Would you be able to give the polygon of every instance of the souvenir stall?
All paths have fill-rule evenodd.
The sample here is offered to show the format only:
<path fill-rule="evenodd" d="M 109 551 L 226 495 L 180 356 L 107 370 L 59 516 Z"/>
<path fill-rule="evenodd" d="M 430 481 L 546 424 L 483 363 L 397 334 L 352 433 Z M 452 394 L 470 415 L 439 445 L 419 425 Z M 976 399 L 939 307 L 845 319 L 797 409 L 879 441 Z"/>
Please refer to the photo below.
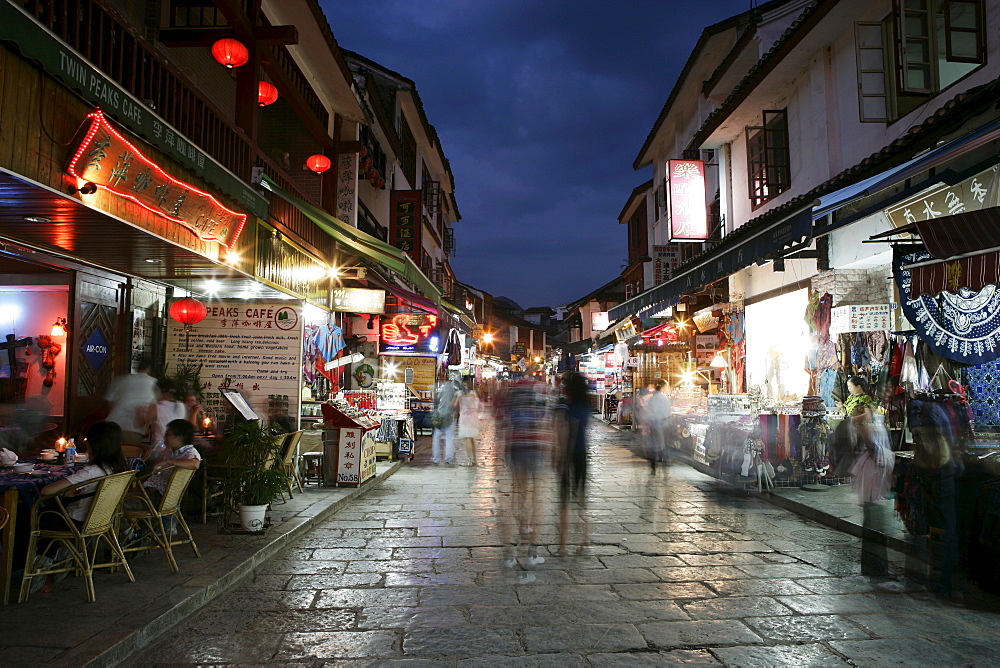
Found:
<path fill-rule="evenodd" d="M 376 437 L 381 424 L 373 414 L 373 409 L 361 409 L 340 398 L 321 405 L 324 418 L 322 434 L 323 444 L 323 472 L 324 484 L 328 486 L 359 486 L 375 474 L 376 448 Z"/>

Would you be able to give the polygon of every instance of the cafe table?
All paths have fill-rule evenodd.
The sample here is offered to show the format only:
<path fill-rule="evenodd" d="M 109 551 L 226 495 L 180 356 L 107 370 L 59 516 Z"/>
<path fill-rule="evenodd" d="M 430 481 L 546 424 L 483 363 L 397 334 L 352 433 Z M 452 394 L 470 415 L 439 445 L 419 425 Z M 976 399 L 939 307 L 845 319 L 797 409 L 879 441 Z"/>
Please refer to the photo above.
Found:
<path fill-rule="evenodd" d="M 0 467 L 0 501 L 9 514 L 8 524 L 0 533 L 0 587 L 0 604 L 7 604 L 10 598 L 14 556 L 15 530 L 20 519 L 30 517 L 26 511 L 21 518 L 18 513 L 19 507 L 29 511 L 33 503 L 39 499 L 41 487 L 65 478 L 85 464 L 80 464 L 69 466 L 56 464 L 39 460 L 26 459 L 34 464 L 34 471 L 27 473 L 17 473 L 10 467 Z"/>

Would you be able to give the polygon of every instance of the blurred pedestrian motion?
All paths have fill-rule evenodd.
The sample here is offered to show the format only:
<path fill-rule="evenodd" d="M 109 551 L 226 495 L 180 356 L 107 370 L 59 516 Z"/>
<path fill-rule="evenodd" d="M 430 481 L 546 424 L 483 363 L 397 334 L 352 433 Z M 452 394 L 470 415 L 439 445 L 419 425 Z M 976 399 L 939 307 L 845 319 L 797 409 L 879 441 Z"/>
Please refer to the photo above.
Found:
<path fill-rule="evenodd" d="M 471 379 L 467 379 L 458 400 L 458 431 L 457 436 L 465 446 L 467 459 L 464 465 L 473 466 L 477 465 L 476 446 L 480 431 L 480 416 L 481 404 L 477 392 L 473 389 Z"/>
<path fill-rule="evenodd" d="M 533 567 L 545 561 L 537 552 L 540 473 L 549 460 L 553 438 L 552 402 L 554 397 L 545 384 L 525 378 L 513 384 L 497 398 L 496 413 L 498 434 L 502 440 L 506 462 L 511 472 L 512 484 L 510 512 L 505 521 L 504 532 L 509 549 L 505 565 L 512 568 L 517 564 L 517 546 L 526 543 L 528 547 L 527 567 Z"/>
<path fill-rule="evenodd" d="M 590 541 L 586 513 L 586 482 L 588 458 L 587 432 L 591 411 L 591 406 L 587 381 L 580 373 L 568 372 L 563 378 L 563 395 L 559 404 L 557 422 L 558 430 L 556 466 L 559 477 L 560 514 L 559 519 L 559 556 L 566 555 L 570 521 L 570 504 L 574 506 L 578 514 L 580 538 L 577 554 L 581 554 Z"/>

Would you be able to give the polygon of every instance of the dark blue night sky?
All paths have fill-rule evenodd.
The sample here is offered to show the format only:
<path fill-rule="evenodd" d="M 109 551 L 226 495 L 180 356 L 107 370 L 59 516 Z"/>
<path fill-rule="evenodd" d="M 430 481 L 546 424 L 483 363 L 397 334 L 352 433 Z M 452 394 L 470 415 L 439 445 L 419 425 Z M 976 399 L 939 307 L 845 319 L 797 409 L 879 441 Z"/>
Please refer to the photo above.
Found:
<path fill-rule="evenodd" d="M 632 189 L 652 177 L 651 167 L 635 173 L 631 165 L 704 27 L 749 9 L 749 0 L 617 0 L 369 0 L 362 2 L 320 0 L 338 43 L 414 81 L 430 122 L 435 126 L 455 176 L 456 198 L 463 218 L 456 226 L 457 254 L 452 263 L 459 280 L 498 295 L 508 296 L 524 307 L 561 304 L 579 298 L 617 276 L 627 261 L 626 232 L 616 219 Z"/>

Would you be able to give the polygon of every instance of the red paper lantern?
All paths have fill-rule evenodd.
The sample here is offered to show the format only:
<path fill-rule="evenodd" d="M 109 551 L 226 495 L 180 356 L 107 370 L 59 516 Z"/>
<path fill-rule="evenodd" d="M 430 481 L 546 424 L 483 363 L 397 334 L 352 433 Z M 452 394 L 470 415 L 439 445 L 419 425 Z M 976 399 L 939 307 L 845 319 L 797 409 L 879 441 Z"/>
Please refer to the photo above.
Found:
<path fill-rule="evenodd" d="M 379 176 L 373 183 L 372 185 L 376 188 L 378 189 L 382 189 L 385 185 L 385 180 L 383 177 Z"/>
<path fill-rule="evenodd" d="M 370 169 L 373 165 L 373 161 L 371 157 L 363 157 L 360 162 L 360 167 L 362 171 L 366 171 Z"/>
<path fill-rule="evenodd" d="M 364 158 L 367 154 L 368 153 L 367 149 L 363 144 L 359 149 L 358 153 L 359 157 Z"/>
<path fill-rule="evenodd" d="M 380 176 L 379 171 L 373 168 L 369 168 L 365 174 L 365 177 L 369 180 L 374 180 Z"/>
<path fill-rule="evenodd" d="M 242 42 L 226 37 L 225 39 L 221 39 L 212 45 L 212 56 L 220 65 L 224 65 L 230 69 L 244 65 L 250 60 L 250 53 Z"/>
<path fill-rule="evenodd" d="M 318 173 L 324 172 L 330 169 L 331 165 L 330 159 L 324 155 L 316 154 L 308 157 L 306 161 L 306 166 L 312 171 Z"/>
<path fill-rule="evenodd" d="M 188 327 L 204 320 L 207 315 L 207 308 L 203 303 L 191 297 L 185 297 L 171 304 L 169 308 L 169 314 L 172 319 Z"/>
<path fill-rule="evenodd" d="M 278 92 L 275 86 L 268 82 L 262 80 L 259 82 L 258 95 L 258 101 L 260 106 L 267 106 L 275 102 L 278 98 Z"/>

